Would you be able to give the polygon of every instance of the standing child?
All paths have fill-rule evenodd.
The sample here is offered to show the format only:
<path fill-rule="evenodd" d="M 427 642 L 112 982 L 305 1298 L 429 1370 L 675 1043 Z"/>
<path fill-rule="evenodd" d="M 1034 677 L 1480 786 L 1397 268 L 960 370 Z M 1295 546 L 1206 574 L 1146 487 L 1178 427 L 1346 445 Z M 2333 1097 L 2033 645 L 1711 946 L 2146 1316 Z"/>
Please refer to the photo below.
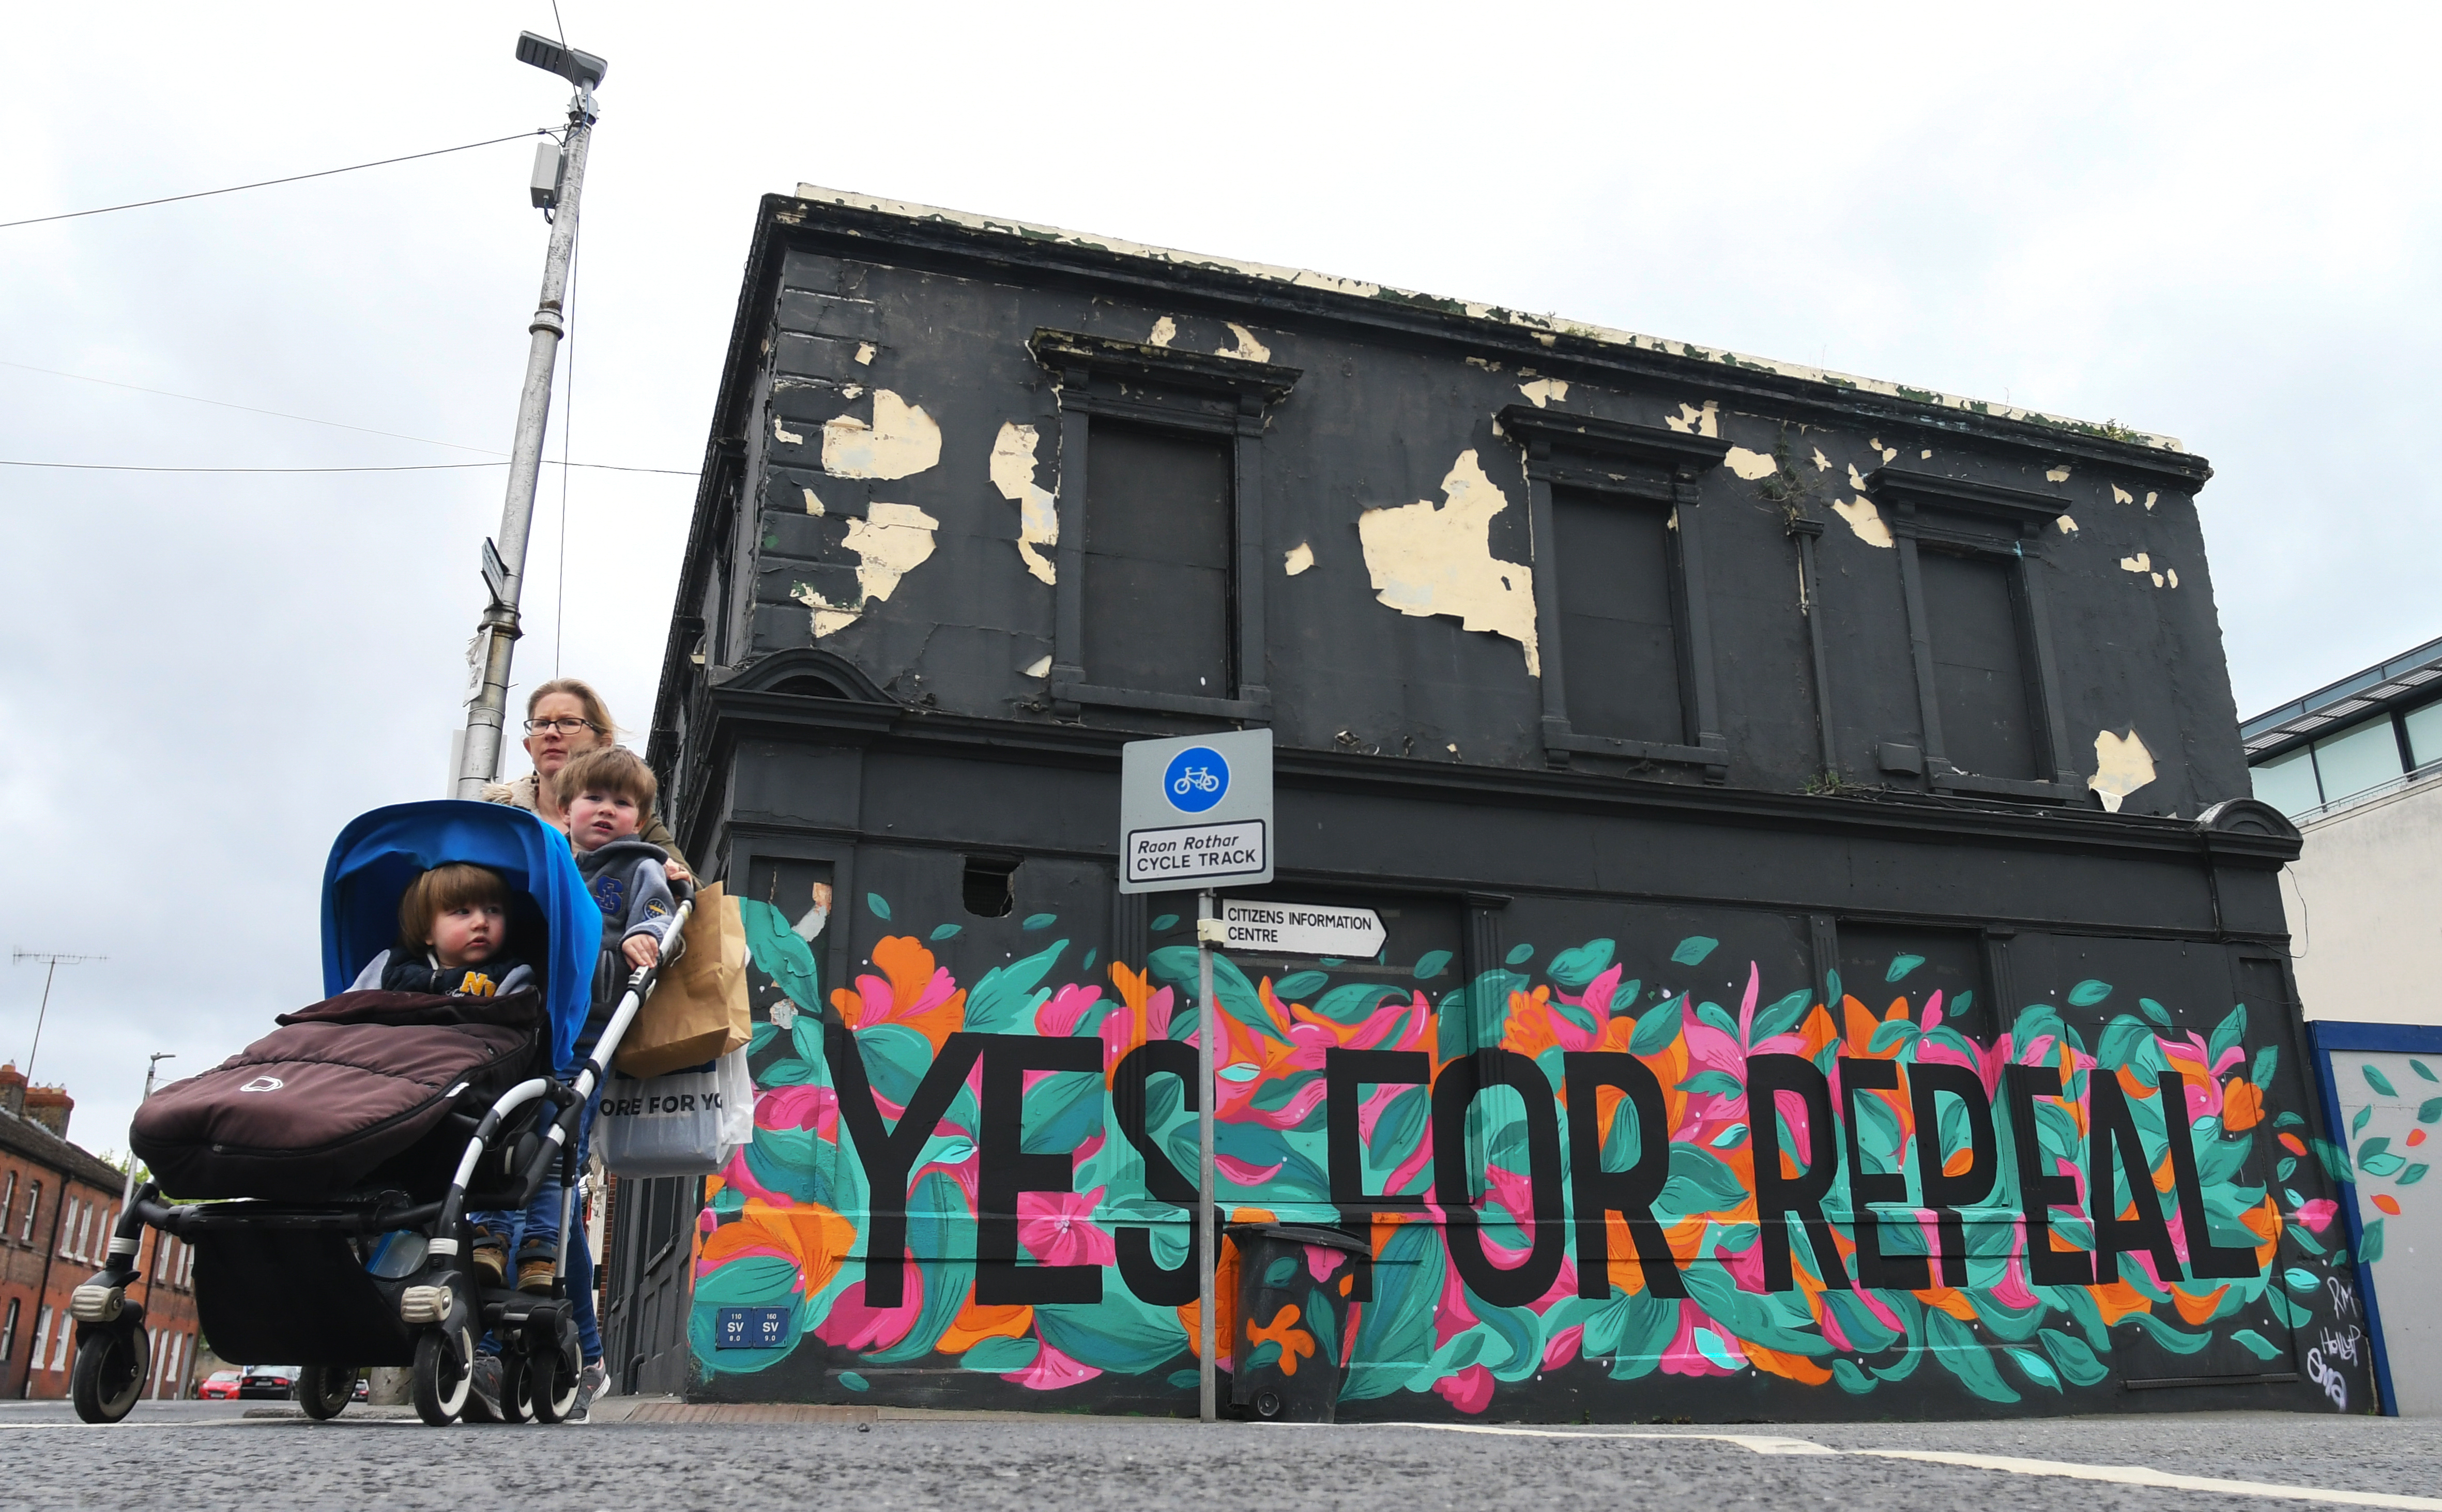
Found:
<path fill-rule="evenodd" d="M 591 1011 L 576 1041 L 570 1072 L 592 1050 L 621 996 L 629 971 L 656 964 L 676 911 L 661 848 L 636 838 L 643 816 L 650 813 L 658 784 L 649 768 L 629 750 L 605 746 L 585 752 L 568 761 L 556 780 L 578 868 L 603 918 L 603 934 Z M 483 1211 L 469 1216 L 476 1232 L 472 1260 L 490 1284 L 503 1284 L 511 1242 L 515 1238 L 518 1288 L 537 1292 L 550 1291 L 561 1244 L 561 1186 L 556 1168 L 522 1214 Z M 574 1148 L 577 1164 L 583 1165 L 594 1107 L 590 1101 L 578 1123 Z"/>

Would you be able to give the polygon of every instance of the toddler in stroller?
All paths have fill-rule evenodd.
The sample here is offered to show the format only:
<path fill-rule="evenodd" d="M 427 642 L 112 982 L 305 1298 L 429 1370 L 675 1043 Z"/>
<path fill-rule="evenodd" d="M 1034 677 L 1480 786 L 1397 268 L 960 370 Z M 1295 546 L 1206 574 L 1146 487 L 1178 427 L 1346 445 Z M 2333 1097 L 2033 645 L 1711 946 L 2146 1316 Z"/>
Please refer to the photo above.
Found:
<path fill-rule="evenodd" d="M 159 1091 L 137 1114 L 129 1143 L 151 1170 L 114 1233 L 106 1266 L 73 1294 L 78 1344 L 71 1396 L 85 1421 L 116 1422 L 134 1407 L 150 1365 L 142 1305 L 130 1298 L 143 1225 L 179 1235 L 195 1249 L 193 1284 L 202 1331 L 229 1357 L 278 1358 L 303 1366 L 297 1393 L 309 1416 L 329 1417 L 343 1409 L 362 1366 L 411 1365 L 414 1404 L 428 1424 L 455 1422 L 467 1404 L 477 1339 L 488 1330 L 502 1351 L 501 1416 L 560 1422 L 574 1409 L 581 1362 L 561 1265 L 547 1290 L 510 1290 L 470 1266 L 469 1212 L 523 1211 L 553 1175 L 574 1192 L 575 1128 L 658 970 L 634 971 L 581 1062 L 575 1045 L 587 1017 L 603 923 L 564 837 L 530 813 L 504 806 L 446 800 L 380 809 L 349 824 L 334 846 L 322 890 L 325 1001 L 279 1018 L 280 1029 L 219 1067 Z M 424 980 L 358 988 L 373 959 L 393 946 L 404 895 L 450 863 L 493 874 L 505 896 L 501 927 L 481 961 L 428 933 Z M 467 967 L 485 963 L 490 994 L 465 991 Z M 669 927 L 682 930 L 692 903 L 678 902 Z"/>

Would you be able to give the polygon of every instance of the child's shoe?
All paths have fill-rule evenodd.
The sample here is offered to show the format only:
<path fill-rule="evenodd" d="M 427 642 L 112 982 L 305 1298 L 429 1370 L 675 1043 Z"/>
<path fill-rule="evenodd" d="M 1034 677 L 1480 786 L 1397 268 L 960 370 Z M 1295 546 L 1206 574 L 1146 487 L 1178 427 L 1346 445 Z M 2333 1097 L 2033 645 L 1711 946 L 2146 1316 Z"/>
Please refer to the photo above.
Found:
<path fill-rule="evenodd" d="M 549 1294 L 553 1288 L 556 1263 L 555 1258 L 526 1258 L 520 1262 L 519 1268 L 518 1288 L 520 1292 Z"/>
<path fill-rule="evenodd" d="M 472 1250 L 471 1261 L 481 1285 L 497 1288 L 504 1284 L 507 1266 L 506 1247 L 492 1245 L 480 1245 Z"/>

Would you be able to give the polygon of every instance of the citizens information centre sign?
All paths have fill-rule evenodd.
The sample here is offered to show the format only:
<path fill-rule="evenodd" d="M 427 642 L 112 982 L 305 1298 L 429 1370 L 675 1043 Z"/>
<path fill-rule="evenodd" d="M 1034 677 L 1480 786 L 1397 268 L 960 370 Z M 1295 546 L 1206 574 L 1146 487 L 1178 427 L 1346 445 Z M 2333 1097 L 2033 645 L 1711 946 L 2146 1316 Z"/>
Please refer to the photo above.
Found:
<path fill-rule="evenodd" d="M 1272 738 L 1268 729 L 1130 742 L 1122 750 L 1121 892 L 1127 893 L 1263 884 L 1273 878 Z"/>

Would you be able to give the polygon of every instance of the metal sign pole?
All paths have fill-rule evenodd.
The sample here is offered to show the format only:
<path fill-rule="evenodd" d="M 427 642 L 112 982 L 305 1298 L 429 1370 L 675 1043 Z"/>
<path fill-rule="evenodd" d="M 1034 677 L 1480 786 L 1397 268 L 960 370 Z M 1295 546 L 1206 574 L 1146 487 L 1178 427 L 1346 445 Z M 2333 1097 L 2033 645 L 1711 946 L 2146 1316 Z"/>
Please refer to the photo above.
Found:
<path fill-rule="evenodd" d="M 1198 1268 L 1199 1390 L 1200 1420 L 1206 1423 L 1217 1422 L 1216 1309 L 1216 1253 L 1218 1242 L 1213 1217 L 1217 1199 L 1215 1147 L 1215 1114 L 1217 1100 L 1214 1044 L 1217 1019 L 1213 1007 L 1212 925 L 1215 921 L 1213 892 L 1210 888 L 1200 891 L 1198 912 L 1198 1065 L 1199 1203 L 1194 1240 Z"/>

